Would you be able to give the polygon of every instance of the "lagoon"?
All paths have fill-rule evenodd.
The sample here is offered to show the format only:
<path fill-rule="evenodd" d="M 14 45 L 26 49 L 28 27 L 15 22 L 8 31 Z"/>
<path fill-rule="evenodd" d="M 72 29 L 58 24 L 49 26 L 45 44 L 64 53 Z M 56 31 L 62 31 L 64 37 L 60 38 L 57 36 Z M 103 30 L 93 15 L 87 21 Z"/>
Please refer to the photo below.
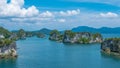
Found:
<path fill-rule="evenodd" d="M 120 59 L 114 57 L 101 54 L 100 49 L 100 44 L 89 44 L 85 45 L 81 44 L 65 44 L 52 41 L 48 40 L 47 38 L 43 38 L 31 37 L 32 38 L 28 38 L 25 40 L 21 40 L 17 41 L 18 52 L 18 56 L 19 55 L 17 59 L 4 59 L 0 60 L 0 68 L 119 68 L 120 66 Z M 103 36 L 108 38 L 109 37 L 120 37 L 120 34 L 103 34 Z"/>

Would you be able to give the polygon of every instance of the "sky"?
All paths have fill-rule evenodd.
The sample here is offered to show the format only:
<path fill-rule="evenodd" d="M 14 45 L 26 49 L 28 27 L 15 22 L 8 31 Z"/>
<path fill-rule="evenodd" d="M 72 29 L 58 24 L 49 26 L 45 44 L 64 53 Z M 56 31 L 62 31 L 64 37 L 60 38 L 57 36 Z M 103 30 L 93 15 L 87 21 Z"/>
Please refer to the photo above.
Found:
<path fill-rule="evenodd" d="M 30 30 L 38 30 L 44 28 L 52 29 L 65 30 L 71 29 L 75 27 L 82 26 L 87 26 L 96 28 L 107 27 L 120 27 L 120 0 L 0 0 L 0 26 L 4 27 L 10 30 L 17 30 L 23 28 L 21 29 Z"/>

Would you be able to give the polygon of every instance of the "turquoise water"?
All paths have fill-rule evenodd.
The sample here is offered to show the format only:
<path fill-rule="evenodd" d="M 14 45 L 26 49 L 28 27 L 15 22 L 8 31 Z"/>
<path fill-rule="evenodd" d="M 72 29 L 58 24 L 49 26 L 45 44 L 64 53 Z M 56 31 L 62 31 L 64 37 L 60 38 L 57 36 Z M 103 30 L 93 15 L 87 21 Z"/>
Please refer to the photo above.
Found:
<path fill-rule="evenodd" d="M 82 45 L 78 44 L 70 45 L 64 45 L 66 44 L 50 41 L 46 38 L 42 39 L 34 37 L 30 38 L 25 39 L 27 40 L 21 40 L 17 41 L 18 49 L 18 53 L 19 55 L 17 59 L 8 59 L 0 60 L 0 68 L 120 68 L 120 59 L 115 58 L 111 56 L 102 55 L 100 52 L 100 44 L 96 44 Z M 120 35 L 118 34 L 104 34 L 104 37 L 120 37 Z"/>

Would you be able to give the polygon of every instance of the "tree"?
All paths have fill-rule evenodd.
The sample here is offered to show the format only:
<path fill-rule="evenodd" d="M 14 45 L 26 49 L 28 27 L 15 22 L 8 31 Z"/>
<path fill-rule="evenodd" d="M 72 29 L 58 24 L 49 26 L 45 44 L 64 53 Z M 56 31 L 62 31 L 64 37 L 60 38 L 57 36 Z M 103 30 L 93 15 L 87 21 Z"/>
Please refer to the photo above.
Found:
<path fill-rule="evenodd" d="M 65 33 L 65 35 L 67 35 L 71 37 L 72 39 L 75 35 L 75 33 L 70 30 L 66 30 Z"/>
<path fill-rule="evenodd" d="M 5 38 L 9 38 L 10 37 L 12 33 L 6 29 L 2 27 L 0 27 L 0 35 L 1 33 L 4 37 L 5 35 Z"/>
<path fill-rule="evenodd" d="M 60 34 L 58 30 L 54 30 L 50 32 L 50 36 L 54 35 L 53 34 L 57 35 L 61 35 Z"/>
<path fill-rule="evenodd" d="M 94 34 L 93 35 L 93 39 L 96 39 L 98 37 L 102 37 L 100 33 L 96 33 Z"/>
<path fill-rule="evenodd" d="M 4 39 L 4 43 L 7 45 L 9 45 L 14 41 L 12 40 L 8 39 Z"/>
<path fill-rule="evenodd" d="M 86 44 L 84 43 L 89 43 L 90 39 L 86 38 L 79 38 L 78 42 L 81 43 Z"/>

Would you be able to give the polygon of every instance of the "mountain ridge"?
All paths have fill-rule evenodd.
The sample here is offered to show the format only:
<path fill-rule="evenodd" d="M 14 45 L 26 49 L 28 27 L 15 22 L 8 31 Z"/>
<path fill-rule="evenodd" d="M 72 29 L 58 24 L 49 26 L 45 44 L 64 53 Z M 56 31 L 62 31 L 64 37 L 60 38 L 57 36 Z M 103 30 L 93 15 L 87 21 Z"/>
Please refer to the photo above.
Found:
<path fill-rule="evenodd" d="M 93 32 L 106 33 L 120 33 L 120 27 L 115 27 L 113 28 L 109 27 L 105 27 L 97 28 L 85 26 L 78 26 L 80 27 L 73 28 L 72 31 L 77 32 L 85 32 L 83 31 L 88 32 Z"/>

